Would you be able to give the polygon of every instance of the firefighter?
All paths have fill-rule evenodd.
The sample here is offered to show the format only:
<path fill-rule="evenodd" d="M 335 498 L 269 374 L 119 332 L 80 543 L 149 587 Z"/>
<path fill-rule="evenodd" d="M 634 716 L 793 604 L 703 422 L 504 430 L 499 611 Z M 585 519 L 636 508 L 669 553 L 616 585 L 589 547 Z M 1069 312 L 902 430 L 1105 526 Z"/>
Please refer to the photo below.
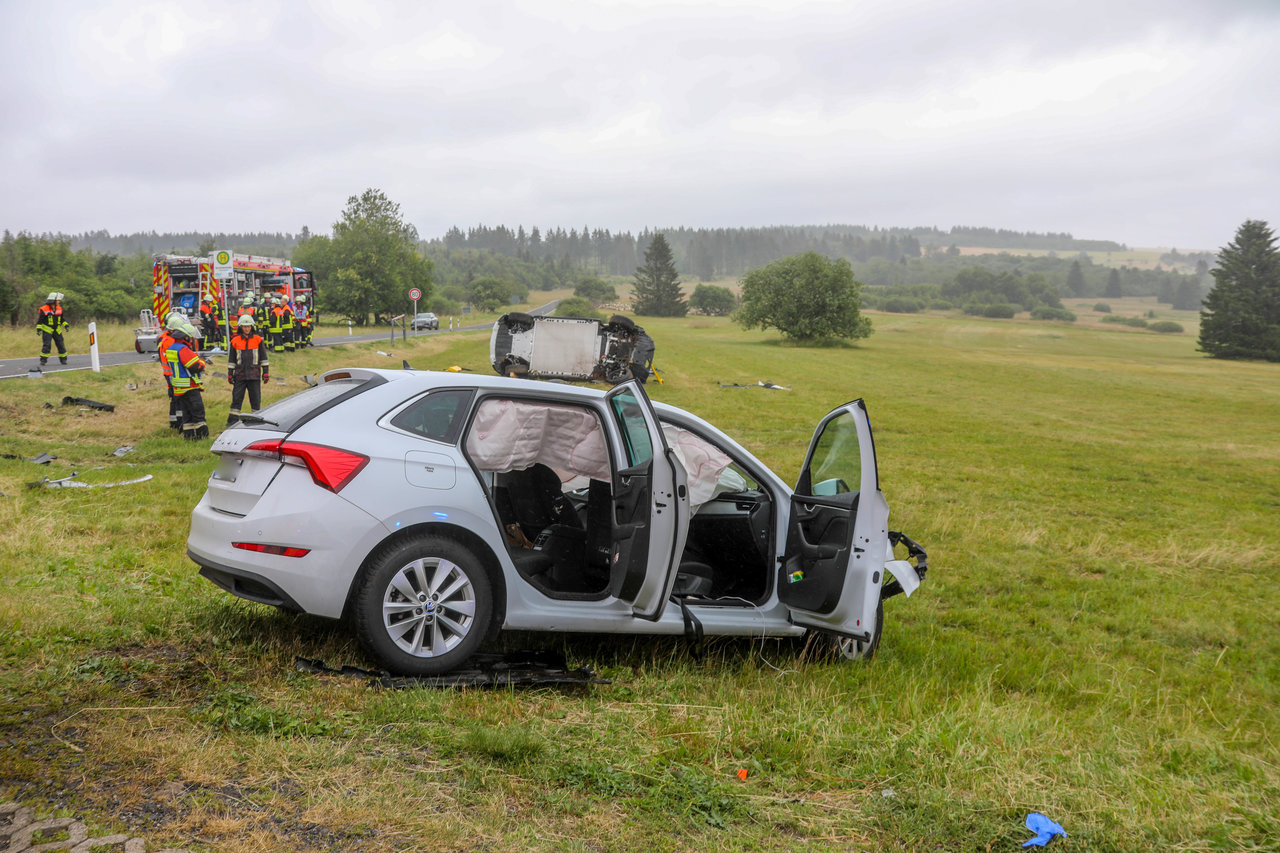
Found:
<path fill-rule="evenodd" d="M 256 328 L 263 330 L 267 330 L 270 317 L 271 306 L 267 297 L 265 294 L 255 301 L 255 310 L 254 315 Z"/>
<path fill-rule="evenodd" d="M 221 325 L 216 298 L 211 294 L 207 294 L 200 307 L 201 317 L 201 329 L 204 340 L 209 344 L 217 344 L 221 342 Z"/>
<path fill-rule="evenodd" d="M 283 332 L 285 351 L 294 352 L 297 346 L 296 338 L 297 328 L 297 321 L 294 307 L 286 295 L 282 294 L 280 298 L 284 313 L 282 317 Z"/>
<path fill-rule="evenodd" d="M 239 317 L 246 316 L 254 318 L 255 314 L 254 301 L 254 296 L 252 292 L 246 292 L 242 297 L 240 306 L 237 310 L 237 323 Z"/>
<path fill-rule="evenodd" d="M 312 325 L 306 294 L 299 294 L 296 299 L 294 313 L 298 321 L 297 340 L 298 349 L 311 345 Z"/>
<path fill-rule="evenodd" d="M 242 404 L 247 390 L 252 414 L 259 413 L 261 402 L 261 384 L 269 381 L 269 358 L 267 345 L 262 336 L 256 332 L 252 316 L 239 317 L 236 330 L 228 344 L 228 358 L 227 381 L 233 386 L 231 405 L 226 426 L 231 426 L 239 420 Z"/>
<path fill-rule="evenodd" d="M 184 320 L 179 328 L 172 331 L 174 342 L 166 349 L 165 357 L 170 366 L 173 391 L 176 398 L 180 398 L 182 413 L 182 435 L 187 441 L 208 438 L 209 432 L 205 417 L 205 410 L 202 394 L 201 374 L 207 365 L 196 350 L 197 331 L 190 323 Z"/>
<path fill-rule="evenodd" d="M 69 326 L 64 317 L 62 304 L 63 294 L 59 292 L 50 292 L 45 304 L 39 307 L 37 314 L 36 329 L 42 337 L 42 345 L 39 363 L 42 367 L 47 364 L 52 345 L 56 345 L 60 363 L 64 365 L 68 363 L 67 350 L 63 336 Z"/>
<path fill-rule="evenodd" d="M 180 329 L 185 320 L 181 314 L 175 311 L 170 313 L 166 319 L 165 327 L 157 341 L 158 358 L 161 364 L 166 384 L 167 395 L 169 400 L 169 427 L 175 430 L 180 430 L 182 422 L 182 412 L 180 398 L 175 397 L 172 384 L 172 368 L 166 357 L 166 351 L 175 341 L 171 331 Z"/>
<path fill-rule="evenodd" d="M 285 310 L 281 306 L 279 296 L 272 296 L 271 301 L 271 308 L 269 313 L 267 330 L 269 335 L 272 351 L 281 355 L 284 351 Z"/>

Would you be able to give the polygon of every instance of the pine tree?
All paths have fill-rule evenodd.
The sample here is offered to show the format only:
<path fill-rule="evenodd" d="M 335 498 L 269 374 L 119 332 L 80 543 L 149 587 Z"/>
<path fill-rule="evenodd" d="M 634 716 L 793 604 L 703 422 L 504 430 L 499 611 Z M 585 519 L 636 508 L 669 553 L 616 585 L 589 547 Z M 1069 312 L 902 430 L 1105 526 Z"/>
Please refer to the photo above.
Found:
<path fill-rule="evenodd" d="M 652 316 L 684 317 L 688 309 L 682 292 L 671 249 L 662 233 L 657 233 L 644 253 L 644 265 L 637 268 L 634 277 L 634 309 L 636 314 Z"/>
<path fill-rule="evenodd" d="M 1120 274 L 1118 270 L 1113 268 L 1109 274 L 1108 281 L 1103 295 L 1107 298 L 1121 298 L 1123 294 L 1122 292 Z"/>
<path fill-rule="evenodd" d="M 1266 222 L 1248 219 L 1239 229 L 1234 240 L 1219 252 L 1217 267 L 1211 271 L 1216 283 L 1202 304 L 1199 348 L 1213 357 L 1232 359 L 1263 359 L 1280 362 L 1280 253 L 1275 246 L 1276 238 Z"/>
<path fill-rule="evenodd" d="M 1079 297 L 1085 295 L 1085 279 L 1079 261 L 1073 261 L 1068 274 L 1066 283 L 1067 289 L 1071 295 Z"/>

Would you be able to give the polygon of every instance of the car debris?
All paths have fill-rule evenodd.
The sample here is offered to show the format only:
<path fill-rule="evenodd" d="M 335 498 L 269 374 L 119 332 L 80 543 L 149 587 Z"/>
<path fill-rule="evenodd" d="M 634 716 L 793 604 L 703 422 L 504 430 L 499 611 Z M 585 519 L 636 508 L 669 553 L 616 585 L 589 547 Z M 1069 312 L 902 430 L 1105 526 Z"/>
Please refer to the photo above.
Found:
<path fill-rule="evenodd" d="M 79 397 L 65 396 L 61 400 L 63 406 L 70 405 L 77 405 L 108 412 L 114 412 L 115 405 Z"/>
<path fill-rule="evenodd" d="M 755 388 L 759 387 L 774 390 L 792 390 L 792 386 L 789 385 L 785 386 L 774 383 L 770 381 L 759 381 L 754 384 L 743 384 L 718 382 L 720 388 Z"/>
<path fill-rule="evenodd" d="M 84 488 L 113 487 L 134 484 L 148 481 L 152 479 L 153 475 L 149 474 L 133 479 L 112 483 L 88 483 L 80 482 L 75 479 L 79 476 L 78 472 L 73 472 L 70 476 L 58 479 L 51 479 L 46 477 L 39 481 L 26 482 L 27 488 L 58 488 L 69 487 Z"/>
<path fill-rule="evenodd" d="M 35 464 L 48 464 L 49 462 L 58 458 L 46 452 L 42 452 L 36 456 L 26 460 Z M 0 454 L 0 458 L 9 459 L 27 459 L 19 454 L 4 453 Z"/>
<path fill-rule="evenodd" d="M 118 457 L 122 457 L 135 449 L 133 445 L 124 445 L 114 450 L 110 455 Z"/>
<path fill-rule="evenodd" d="M 297 657 L 295 663 L 296 670 L 321 675 L 334 675 L 365 680 L 372 687 L 399 689 L 419 687 L 450 688 L 478 687 L 489 688 L 524 686 L 553 686 L 608 685 L 611 681 L 599 678 L 589 666 L 569 669 L 563 655 L 546 651 L 524 651 L 505 654 L 479 654 L 472 657 L 468 666 L 442 675 L 428 676 L 393 676 L 386 671 L 370 670 L 350 665 L 334 668 L 328 666 L 323 660 Z"/>

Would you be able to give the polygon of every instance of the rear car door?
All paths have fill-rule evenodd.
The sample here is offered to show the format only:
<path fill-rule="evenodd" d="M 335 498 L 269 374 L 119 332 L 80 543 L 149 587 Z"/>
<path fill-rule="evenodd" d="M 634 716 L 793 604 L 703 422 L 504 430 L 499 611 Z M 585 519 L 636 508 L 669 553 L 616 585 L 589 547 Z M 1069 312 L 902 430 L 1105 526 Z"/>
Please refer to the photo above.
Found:
<path fill-rule="evenodd" d="M 855 400 L 828 413 L 817 426 L 791 502 L 784 559 L 777 578 L 779 599 L 788 607 L 795 624 L 832 631 L 864 642 L 872 641 L 888 543 L 888 505 L 879 489 L 873 435 L 863 400 Z"/>
<path fill-rule="evenodd" d="M 653 621 L 660 618 L 673 587 L 688 529 L 688 494 L 685 470 L 667 444 L 652 406 L 639 382 L 632 380 L 616 386 L 605 396 L 609 412 L 622 439 L 624 457 L 613 473 L 613 506 L 610 593 L 632 604 L 635 616 Z"/>

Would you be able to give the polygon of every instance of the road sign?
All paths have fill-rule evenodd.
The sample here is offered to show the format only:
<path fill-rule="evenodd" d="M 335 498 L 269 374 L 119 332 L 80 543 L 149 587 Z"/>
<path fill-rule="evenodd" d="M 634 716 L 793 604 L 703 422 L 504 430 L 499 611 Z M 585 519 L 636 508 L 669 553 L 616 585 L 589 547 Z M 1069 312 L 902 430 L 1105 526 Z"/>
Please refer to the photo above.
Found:
<path fill-rule="evenodd" d="M 224 250 L 219 250 L 214 253 L 213 273 L 215 278 L 220 279 L 230 279 L 233 275 L 233 261 L 231 252 Z"/>
<path fill-rule="evenodd" d="M 421 299 L 421 292 L 417 287 L 410 289 L 409 294 L 409 298 L 415 302 Z"/>

